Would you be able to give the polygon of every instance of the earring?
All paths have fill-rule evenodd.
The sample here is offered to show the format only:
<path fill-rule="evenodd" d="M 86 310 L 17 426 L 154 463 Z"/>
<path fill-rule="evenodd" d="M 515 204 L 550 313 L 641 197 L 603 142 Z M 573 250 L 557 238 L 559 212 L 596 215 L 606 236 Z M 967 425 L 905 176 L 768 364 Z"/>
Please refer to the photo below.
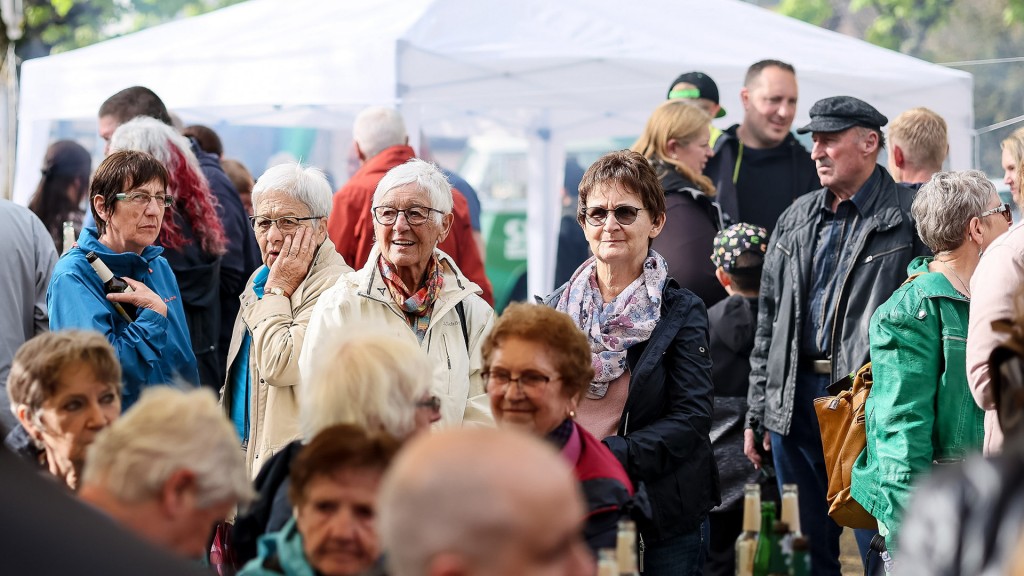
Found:
<path fill-rule="evenodd" d="M 574 410 L 570 409 L 568 413 L 569 418 L 575 419 L 574 418 L 576 417 L 576 413 Z"/>

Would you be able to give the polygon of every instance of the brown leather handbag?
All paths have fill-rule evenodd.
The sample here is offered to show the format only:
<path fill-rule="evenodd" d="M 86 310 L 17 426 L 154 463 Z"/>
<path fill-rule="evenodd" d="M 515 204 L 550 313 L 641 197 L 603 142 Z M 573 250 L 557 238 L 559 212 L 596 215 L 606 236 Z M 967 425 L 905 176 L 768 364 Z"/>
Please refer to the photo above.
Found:
<path fill-rule="evenodd" d="M 828 475 L 827 498 L 829 505 L 829 516 L 839 525 L 854 528 L 877 529 L 877 521 L 851 495 L 851 474 L 855 461 L 866 448 L 865 403 L 872 385 L 871 362 L 859 369 L 852 377 L 848 376 L 829 387 L 830 394 L 836 389 L 835 395 L 814 399 L 814 407 L 819 423 L 826 468 Z"/>

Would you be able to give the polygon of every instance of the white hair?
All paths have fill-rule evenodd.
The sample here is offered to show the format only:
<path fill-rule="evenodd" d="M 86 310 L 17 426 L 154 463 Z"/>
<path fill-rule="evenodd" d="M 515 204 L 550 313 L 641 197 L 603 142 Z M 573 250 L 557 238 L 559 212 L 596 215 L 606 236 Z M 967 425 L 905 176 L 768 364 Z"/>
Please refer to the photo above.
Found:
<path fill-rule="evenodd" d="M 404 121 L 399 112 L 391 108 L 375 106 L 365 109 L 358 114 L 353 124 L 353 138 L 366 159 L 372 158 L 387 148 L 407 144 L 407 133 Z"/>
<path fill-rule="evenodd" d="M 428 195 L 430 207 L 446 215 L 452 212 L 454 203 L 451 186 L 447 179 L 436 164 L 413 158 L 408 161 L 389 170 L 381 180 L 375 190 L 372 203 L 373 207 L 379 206 L 384 196 L 391 190 L 410 184 L 414 184 Z M 436 213 L 432 213 L 436 221 L 440 221 L 441 216 Z"/>
<path fill-rule="evenodd" d="M 173 151 L 176 150 L 184 160 L 188 171 L 206 185 L 206 181 L 198 160 L 192 150 L 190 140 L 172 127 L 157 119 L 145 116 L 139 116 L 117 127 L 110 140 L 110 151 L 126 150 L 143 151 L 153 156 L 172 173 L 180 166 Z"/>
<path fill-rule="evenodd" d="M 88 450 L 82 484 L 99 486 L 124 503 L 139 503 L 155 497 L 169 478 L 178 470 L 188 470 L 195 474 L 197 486 L 197 506 L 204 509 L 229 500 L 242 504 L 248 503 L 254 495 L 248 476 L 240 440 L 211 391 L 207 389 L 180 390 L 169 386 L 158 386 L 146 390 L 139 401 L 111 426 L 102 431 Z"/>
<path fill-rule="evenodd" d="M 312 370 L 300 389 L 300 423 L 304 440 L 308 441 L 323 429 L 338 424 L 353 424 L 368 430 L 382 429 L 396 438 L 403 439 L 411 435 L 415 427 L 416 404 L 430 392 L 435 368 L 433 362 L 414 341 L 371 325 L 346 325 L 346 333 L 322 348 L 322 354 L 312 362 Z"/>
<path fill-rule="evenodd" d="M 304 204 L 309 210 L 312 216 L 323 217 L 328 217 L 332 207 L 332 191 L 324 173 L 316 167 L 303 167 L 299 162 L 288 162 L 269 167 L 257 180 L 252 190 L 252 206 L 257 206 L 263 193 L 269 191 L 279 191 L 288 194 Z"/>

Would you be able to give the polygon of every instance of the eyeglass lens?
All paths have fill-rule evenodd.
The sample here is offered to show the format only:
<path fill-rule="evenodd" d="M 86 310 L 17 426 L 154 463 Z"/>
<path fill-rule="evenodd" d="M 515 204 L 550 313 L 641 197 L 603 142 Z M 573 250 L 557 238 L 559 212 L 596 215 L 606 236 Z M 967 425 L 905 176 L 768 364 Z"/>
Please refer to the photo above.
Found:
<path fill-rule="evenodd" d="M 613 213 L 616 221 L 622 225 L 629 225 L 636 221 L 640 209 L 632 206 L 624 205 L 615 208 Z M 587 220 L 591 225 L 598 226 L 603 225 L 606 221 L 609 213 L 608 209 L 601 207 L 593 207 L 586 209 L 585 214 Z"/>

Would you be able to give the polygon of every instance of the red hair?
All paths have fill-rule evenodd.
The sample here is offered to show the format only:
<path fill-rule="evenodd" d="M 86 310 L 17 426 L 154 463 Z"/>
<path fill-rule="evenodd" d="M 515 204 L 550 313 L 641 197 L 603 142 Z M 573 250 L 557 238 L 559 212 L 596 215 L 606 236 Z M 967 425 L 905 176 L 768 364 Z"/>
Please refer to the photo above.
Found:
<path fill-rule="evenodd" d="M 187 217 L 195 236 L 199 241 L 203 251 L 213 255 L 223 255 L 226 251 L 227 241 L 222 224 L 217 213 L 217 203 L 204 176 L 198 171 L 192 168 L 178 147 L 168 140 L 167 147 L 170 153 L 172 165 L 167 166 L 169 174 L 168 192 L 174 196 L 176 202 L 170 209 L 170 217 L 165 217 L 158 240 L 159 244 L 165 248 L 178 250 L 188 242 L 174 216 Z"/>

